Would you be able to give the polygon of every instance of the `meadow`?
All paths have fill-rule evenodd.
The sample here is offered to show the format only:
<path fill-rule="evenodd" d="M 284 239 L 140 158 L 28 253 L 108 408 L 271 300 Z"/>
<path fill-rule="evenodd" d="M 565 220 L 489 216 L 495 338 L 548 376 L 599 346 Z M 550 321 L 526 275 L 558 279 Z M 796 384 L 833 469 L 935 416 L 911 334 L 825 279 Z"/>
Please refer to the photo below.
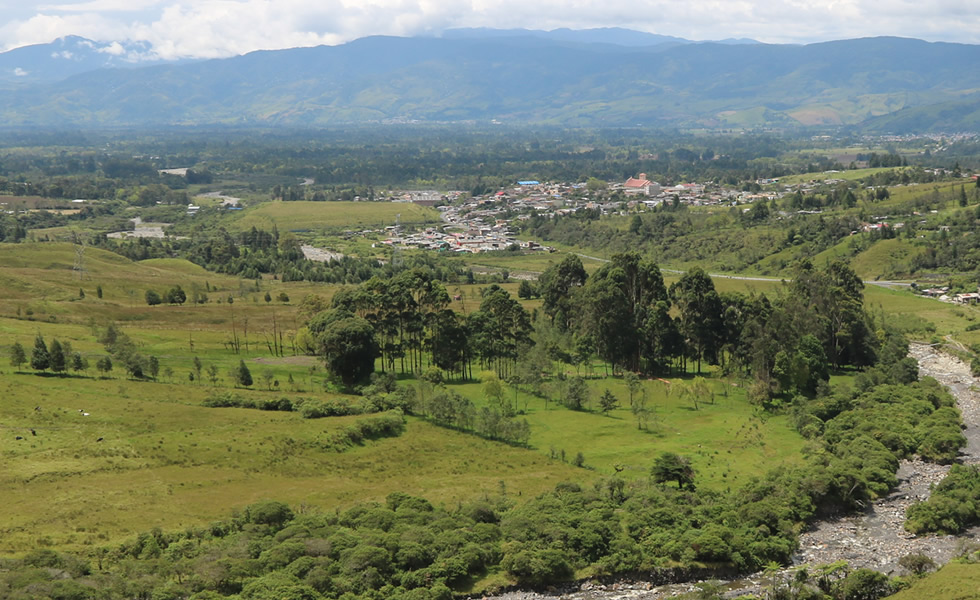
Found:
<path fill-rule="evenodd" d="M 409 203 L 372 202 L 314 202 L 306 201 L 284 202 L 264 202 L 244 211 L 240 217 L 229 222 L 226 226 L 233 231 L 246 231 L 252 228 L 270 230 L 275 226 L 281 231 L 315 231 L 328 228 L 358 229 L 367 227 L 378 228 L 394 225 L 398 217 L 402 224 L 436 224 L 440 222 L 439 212 L 434 209 Z"/>
<path fill-rule="evenodd" d="M 670 389 L 694 374 L 644 381 L 640 393 L 652 415 L 642 430 L 630 408 L 629 392 L 620 378 L 604 377 L 604 364 L 592 365 L 590 411 L 573 411 L 505 385 L 504 390 L 530 424 L 531 436 L 527 447 L 494 442 L 409 417 L 401 436 L 369 439 L 341 453 L 324 445 L 324 440 L 360 417 L 303 418 L 299 413 L 202 406 L 211 394 L 233 392 L 252 399 L 349 398 L 324 388 L 325 373 L 319 360 L 305 356 L 272 356 L 266 345 L 274 320 L 289 333 L 299 325 L 298 302 L 309 292 L 329 298 L 339 287 L 264 278 L 257 283 L 210 272 L 184 260 L 158 258 L 137 263 L 98 249 L 86 249 L 84 278 L 73 272 L 74 248 L 66 243 L 0 245 L 0 388 L 3 400 L 0 404 L 0 499 L 6 509 L 0 527 L 0 555 L 19 555 L 38 547 L 77 551 L 86 556 L 154 527 L 169 531 L 200 527 L 263 499 L 279 499 L 304 512 L 332 512 L 366 501 L 381 501 L 394 490 L 419 495 L 448 508 L 504 492 L 514 500 L 532 498 L 565 480 L 590 485 L 602 477 L 647 478 L 654 457 L 667 450 L 690 457 L 699 487 L 721 491 L 737 488 L 776 465 L 799 462 L 805 441 L 792 429 L 787 415 L 769 415 L 747 402 L 741 382 L 705 372 L 714 396 L 694 405 Z M 134 381 L 117 369 L 102 378 L 93 368 L 64 377 L 8 367 L 9 343 L 20 342 L 29 352 L 37 335 L 69 342 L 93 364 L 105 351 L 96 340 L 98 329 L 113 321 L 136 342 L 141 353 L 159 357 L 162 372 L 156 381 Z M 867 308 L 900 323 L 934 324 L 935 333 L 921 327 L 912 334 L 923 339 L 948 334 L 964 340 L 980 311 L 913 296 L 909 292 L 866 287 Z M 175 285 L 208 293 L 208 303 L 147 306 L 142 295 L 150 287 L 161 292 Z M 482 285 L 448 284 L 456 311 L 475 310 Z M 719 291 L 776 291 L 780 282 L 716 278 Z M 231 371 L 243 359 L 257 381 L 250 390 L 233 388 Z M 218 368 L 219 381 L 189 380 L 194 358 Z M 480 406 L 486 404 L 481 383 L 459 383 L 448 386 Z M 250 350 L 237 352 L 228 344 L 234 331 L 241 337 L 247 320 Z M 602 415 L 597 398 L 608 388 L 620 406 Z M 289 294 L 290 302 L 264 302 L 265 292 Z M 522 259 L 494 261 L 496 266 L 515 269 Z M 527 266 L 546 267 L 538 255 L 525 258 Z M 584 467 L 572 466 L 577 453 L 583 454 Z M 522 303 L 530 310 L 540 305 L 540 299 Z M 418 386 L 411 378 L 400 378 L 400 385 Z M 503 287 L 516 296 L 517 281 Z M 678 275 L 665 272 L 668 285 Z"/>
<path fill-rule="evenodd" d="M 629 409 L 629 396 L 620 379 L 589 379 L 594 398 L 608 387 L 619 398 L 621 407 L 603 415 L 596 411 L 574 412 L 520 392 L 517 399 L 534 432 L 528 448 L 516 447 L 449 430 L 410 416 L 403 436 L 369 441 L 347 452 L 324 451 L 316 441 L 357 418 L 302 419 L 299 414 L 201 406 L 209 394 L 228 391 L 259 398 L 345 398 L 324 388 L 323 365 L 313 357 L 291 356 L 273 357 L 266 346 L 274 318 L 289 331 L 296 329 L 298 300 L 309 292 L 329 297 L 338 287 L 262 279 L 256 292 L 254 282 L 208 272 L 181 259 L 154 259 L 138 263 L 98 249 L 86 250 L 84 279 L 73 272 L 74 249 L 68 243 L 0 245 L 4 294 L 0 301 L 1 455 L 7 467 L 0 476 L 0 499 L 8 508 L 0 535 L 0 554 L 20 553 L 37 546 L 84 549 L 119 541 L 147 528 L 175 529 L 203 525 L 262 498 L 274 498 L 314 510 L 333 510 L 402 490 L 449 506 L 506 488 L 514 496 L 531 497 L 566 479 L 587 482 L 620 470 L 626 478 L 646 477 L 652 458 L 665 449 L 690 454 L 704 485 L 721 489 L 760 473 L 773 461 L 792 460 L 803 442 L 782 417 L 763 418 L 729 382 L 714 381 L 715 399 L 695 409 L 659 381 L 644 382 L 647 405 L 654 415 L 642 431 Z M 118 367 L 103 378 L 93 366 L 105 352 L 97 340 L 98 330 L 113 321 L 135 341 L 141 353 L 159 358 L 161 371 L 156 381 L 131 381 Z M 70 375 L 36 374 L 24 366 L 17 372 L 8 365 L 9 344 L 19 342 L 30 352 L 36 336 L 70 343 L 93 367 Z M 207 304 L 146 306 L 144 289 L 161 291 L 178 284 L 187 289 L 210 290 Z M 257 381 L 252 390 L 233 389 L 231 370 L 243 359 Z M 461 311 L 476 309 L 480 285 L 448 286 L 464 298 L 453 306 Z M 194 358 L 218 368 L 219 382 L 189 381 Z M 251 346 L 237 354 L 229 344 L 233 323 L 240 337 L 247 320 Z M 478 403 L 484 402 L 478 382 L 450 386 Z M 265 290 L 289 292 L 290 303 L 264 302 Z M 574 454 L 584 454 L 586 469 L 570 466 Z M 517 282 L 503 285 L 516 295 Z M 540 300 L 526 302 L 532 310 Z"/>

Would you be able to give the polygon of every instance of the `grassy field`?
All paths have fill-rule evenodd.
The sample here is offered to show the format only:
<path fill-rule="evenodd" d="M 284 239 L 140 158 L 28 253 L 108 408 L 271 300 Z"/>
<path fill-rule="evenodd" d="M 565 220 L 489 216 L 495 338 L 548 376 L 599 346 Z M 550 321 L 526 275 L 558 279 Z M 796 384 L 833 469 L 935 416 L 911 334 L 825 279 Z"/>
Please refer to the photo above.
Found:
<path fill-rule="evenodd" d="M 211 273 L 183 260 L 157 259 L 137 263 L 93 248 L 86 252 L 86 278 L 81 280 L 71 271 L 75 252 L 70 244 L 0 245 L 0 276 L 5 290 L 0 299 L 0 391 L 0 452 L 5 468 L 0 473 L 0 498 L 8 508 L 0 532 L 0 555 L 43 546 L 82 549 L 120 540 L 153 526 L 170 529 L 202 525 L 258 499 L 271 498 L 325 510 L 380 498 L 397 489 L 449 504 L 498 491 L 501 482 L 514 495 L 534 495 L 567 478 L 586 482 L 622 467 L 626 477 L 645 477 L 652 457 L 665 448 L 690 454 L 704 484 L 721 489 L 759 473 L 774 461 L 791 460 L 802 442 L 781 417 L 765 420 L 744 402 L 739 388 L 724 396 L 717 381 L 718 398 L 696 410 L 667 395 L 664 383 L 645 381 L 649 406 L 655 413 L 647 431 L 640 431 L 628 407 L 628 395 L 619 379 L 589 380 L 597 395 L 608 386 L 624 405 L 607 415 L 572 411 L 520 394 L 534 433 L 528 449 L 494 443 L 411 419 L 402 437 L 377 440 L 340 454 L 317 448 L 316 438 L 357 418 L 303 420 L 298 414 L 202 407 L 201 402 L 214 391 L 231 391 L 231 369 L 244 359 L 258 384 L 239 393 L 259 397 L 325 397 L 322 366 L 310 356 L 272 357 L 264 345 L 274 313 L 289 331 L 295 326 L 296 301 L 310 291 L 329 297 L 337 287 L 263 280 L 261 289 L 286 290 L 294 302 L 266 304 L 250 282 Z M 110 321 L 118 323 L 146 355 L 158 356 L 163 373 L 157 382 L 136 382 L 115 369 L 107 379 L 97 378 L 94 368 L 75 376 L 56 377 L 13 371 L 7 364 L 8 344 L 19 341 L 29 352 L 36 335 L 69 342 L 93 364 L 106 352 L 96 340 L 96 328 Z M 146 306 L 142 295 L 148 287 L 162 291 L 175 284 L 209 291 L 211 301 L 204 305 Z M 463 297 L 452 305 L 464 313 L 477 309 L 481 285 L 448 285 L 449 292 Z M 188 381 L 194 357 L 219 369 L 219 385 Z M 247 318 L 251 351 L 237 355 L 228 345 L 233 320 L 240 337 Z M 479 383 L 455 387 L 482 404 Z M 268 371 L 281 391 L 266 391 L 261 376 Z M 576 452 L 585 454 L 587 470 L 569 465 Z M 502 286 L 516 295 L 517 282 Z M 532 310 L 541 303 L 535 299 L 524 304 Z M 96 285 L 103 287 L 103 299 L 96 298 Z M 743 282 L 720 280 L 736 287 Z"/>
<path fill-rule="evenodd" d="M 853 181 L 881 172 L 897 170 L 897 167 L 886 167 L 884 168 L 871 168 L 857 169 L 829 172 L 831 171 L 807 173 L 782 177 L 778 180 L 780 185 L 791 185 L 813 181 L 823 181 L 829 179 L 838 179 L 848 181 Z"/>
<path fill-rule="evenodd" d="M 946 564 L 940 571 L 918 581 L 909 588 L 887 598 L 890 600 L 980 600 L 980 563 L 955 563 Z"/>
<path fill-rule="evenodd" d="M 692 403 L 681 398 L 676 386 L 688 377 L 642 381 L 643 391 L 635 396 L 637 403 L 642 396 L 652 417 L 642 431 L 631 411 L 629 392 L 620 378 L 587 379 L 591 392 L 590 411 L 570 411 L 550 401 L 507 388 L 504 396 L 523 412 L 531 427 L 531 448 L 549 456 L 563 453 L 569 461 L 577 452 L 582 452 L 586 465 L 607 476 L 619 469 L 621 476 L 630 478 L 645 477 L 649 472 L 651 457 L 664 450 L 690 456 L 697 473 L 699 485 L 721 490 L 744 483 L 748 477 L 762 475 L 773 463 L 788 464 L 797 461 L 804 441 L 792 428 L 785 416 L 767 416 L 746 402 L 744 390 L 734 382 L 709 379 L 713 394 L 712 399 L 703 399 L 695 410 Z M 479 383 L 450 386 L 478 406 L 486 405 Z M 619 400 L 619 407 L 605 415 L 598 411 L 598 398 L 607 389 Z"/>
<path fill-rule="evenodd" d="M 251 397 L 324 397 L 322 364 L 310 356 L 272 357 L 265 346 L 274 318 L 289 332 L 297 327 L 296 304 L 308 292 L 330 297 L 338 287 L 263 279 L 259 284 L 212 273 L 184 260 L 156 259 L 138 263 L 98 249 L 87 249 L 85 280 L 73 274 L 74 247 L 56 243 L 0 245 L 0 461 L 0 499 L 6 508 L 0 527 L 0 556 L 45 546 L 81 550 L 119 541 L 148 528 L 173 529 L 203 525 L 257 500 L 274 497 L 304 509 L 331 510 L 401 490 L 448 505 L 507 489 L 511 495 L 528 497 L 569 479 L 587 483 L 620 470 L 628 478 L 645 477 L 654 456 L 668 449 L 691 457 L 701 486 L 721 490 L 737 486 L 773 465 L 796 461 L 803 443 L 783 416 L 767 417 L 746 402 L 742 388 L 709 377 L 716 398 L 695 408 L 659 381 L 644 381 L 648 407 L 653 413 L 648 430 L 640 430 L 629 408 L 629 396 L 620 379 L 590 379 L 594 402 L 607 387 L 621 402 L 610 414 L 571 411 L 520 392 L 516 402 L 531 425 L 530 448 L 519 448 L 444 429 L 412 417 L 403 436 L 369 441 L 344 453 L 322 450 L 316 440 L 358 417 L 305 420 L 298 414 L 202 407 L 201 402 L 214 391 L 232 391 L 230 370 L 244 359 L 257 385 L 237 392 Z M 116 369 L 108 379 L 97 378 L 93 368 L 78 376 L 60 377 L 13 371 L 7 361 L 8 344 L 18 341 L 30 351 L 36 334 L 69 342 L 93 363 L 106 352 L 96 341 L 96 329 L 110 321 L 118 323 L 144 354 L 158 356 L 163 372 L 157 382 L 130 381 Z M 868 306 L 903 321 L 926 318 L 936 323 L 937 335 L 962 336 L 980 312 L 898 292 L 868 287 Z M 176 284 L 208 292 L 208 304 L 147 307 L 142 295 L 149 287 L 161 292 Z M 468 313 L 478 307 L 481 285 L 447 285 L 455 309 Z M 715 285 L 722 291 L 774 291 L 780 283 L 718 278 Z M 187 380 L 195 356 L 219 369 L 218 385 Z M 233 326 L 241 337 L 247 320 L 250 351 L 237 354 L 229 346 Z M 484 402 L 479 383 L 452 386 L 479 405 Z M 263 302 L 266 291 L 289 293 L 290 303 Z M 280 383 L 279 391 L 266 391 L 265 372 Z M 586 470 L 569 465 L 577 452 L 584 454 Z M 502 286 L 516 295 L 517 281 Z M 540 299 L 523 303 L 530 309 L 540 306 Z"/>
<path fill-rule="evenodd" d="M 407 203 L 361 202 L 320 202 L 299 201 L 295 202 L 267 202 L 246 210 L 240 217 L 227 225 L 230 230 L 242 231 L 255 227 L 259 229 L 271 230 L 274 225 L 281 231 L 305 231 L 329 228 L 347 228 L 356 229 L 368 227 L 375 228 L 394 225 L 397 216 L 401 215 L 400 222 L 404 224 L 435 224 L 439 222 L 439 213 L 435 209 Z"/>
<path fill-rule="evenodd" d="M 46 546 L 76 549 L 117 541 L 148 528 L 176 529 L 204 525 L 258 500 L 271 498 L 326 511 L 365 501 L 381 500 L 393 490 L 403 490 L 452 507 L 456 502 L 499 491 L 501 480 L 513 494 L 536 494 L 565 479 L 589 477 L 590 473 L 528 451 L 449 431 L 412 419 L 403 436 L 370 442 L 343 453 L 320 449 L 317 441 L 328 432 L 344 426 L 358 417 L 305 420 L 295 413 L 273 413 L 244 409 L 216 409 L 199 406 L 211 387 L 109 379 L 65 378 L 6 372 L 0 378 L 4 395 L 1 450 L 4 466 L 0 480 L 5 511 L 0 536 L 0 554 L 10 554 Z"/>

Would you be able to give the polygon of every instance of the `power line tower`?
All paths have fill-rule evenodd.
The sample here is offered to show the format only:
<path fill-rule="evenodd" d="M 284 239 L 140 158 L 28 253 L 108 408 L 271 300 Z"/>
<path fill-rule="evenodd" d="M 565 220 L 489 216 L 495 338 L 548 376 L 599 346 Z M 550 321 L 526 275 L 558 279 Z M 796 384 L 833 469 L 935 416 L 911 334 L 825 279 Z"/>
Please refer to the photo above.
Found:
<path fill-rule="evenodd" d="M 75 257 L 73 268 L 73 275 L 80 280 L 84 280 L 84 255 L 85 247 L 84 240 L 79 236 L 77 232 L 72 232 L 72 241 L 74 245 Z"/>

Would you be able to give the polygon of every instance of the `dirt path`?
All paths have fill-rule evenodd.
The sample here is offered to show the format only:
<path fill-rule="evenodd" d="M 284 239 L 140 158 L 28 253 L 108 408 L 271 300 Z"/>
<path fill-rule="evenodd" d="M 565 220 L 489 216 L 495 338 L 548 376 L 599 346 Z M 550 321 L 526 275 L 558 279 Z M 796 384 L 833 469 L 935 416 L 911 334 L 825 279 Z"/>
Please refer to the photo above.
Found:
<path fill-rule="evenodd" d="M 941 565 L 954 557 L 962 543 L 980 538 L 980 526 L 957 536 L 933 535 L 914 537 L 903 529 L 905 509 L 915 501 L 927 498 L 932 484 L 939 482 L 949 470 L 948 466 L 937 465 L 914 459 L 902 461 L 898 473 L 899 485 L 890 495 L 877 501 L 863 514 L 821 522 L 801 536 L 800 549 L 794 564 L 824 564 L 844 559 L 853 568 L 869 568 L 888 573 L 899 571 L 898 560 L 910 552 L 923 552 Z M 960 461 L 967 464 L 980 464 L 980 380 L 971 376 L 969 365 L 926 344 L 912 344 L 909 354 L 919 362 L 920 376 L 931 376 L 947 387 L 957 400 L 966 428 L 963 432 L 968 441 L 960 456 Z M 694 590 L 694 583 L 658 587 L 642 582 L 626 582 L 608 585 L 585 581 L 575 589 L 551 594 L 517 591 L 491 597 L 486 600 L 659 600 Z M 730 582 L 731 596 L 762 592 L 761 575 Z"/>

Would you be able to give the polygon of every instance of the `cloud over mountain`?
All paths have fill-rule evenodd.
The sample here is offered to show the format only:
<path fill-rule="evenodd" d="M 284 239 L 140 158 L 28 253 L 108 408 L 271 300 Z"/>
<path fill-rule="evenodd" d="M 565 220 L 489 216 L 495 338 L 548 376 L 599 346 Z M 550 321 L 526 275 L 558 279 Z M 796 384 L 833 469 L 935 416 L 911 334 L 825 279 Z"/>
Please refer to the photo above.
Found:
<path fill-rule="evenodd" d="M 836 39 L 886 35 L 980 44 L 980 3 L 963 0 L 938 0 L 928 3 L 915 0 L 892 0 L 885 5 L 879 0 L 747 0 L 743 2 L 646 0 L 583 0 L 571 4 L 561 0 L 326 0 L 91 0 L 49 3 L 0 1 L 6 20 L 0 27 L 0 47 L 9 49 L 73 34 L 101 41 L 148 41 L 162 59 L 227 57 L 255 50 L 340 43 L 371 35 L 437 35 L 448 28 L 469 27 L 528 28 L 536 29 L 620 27 L 699 40 L 747 37 L 771 43 L 803 43 Z"/>

